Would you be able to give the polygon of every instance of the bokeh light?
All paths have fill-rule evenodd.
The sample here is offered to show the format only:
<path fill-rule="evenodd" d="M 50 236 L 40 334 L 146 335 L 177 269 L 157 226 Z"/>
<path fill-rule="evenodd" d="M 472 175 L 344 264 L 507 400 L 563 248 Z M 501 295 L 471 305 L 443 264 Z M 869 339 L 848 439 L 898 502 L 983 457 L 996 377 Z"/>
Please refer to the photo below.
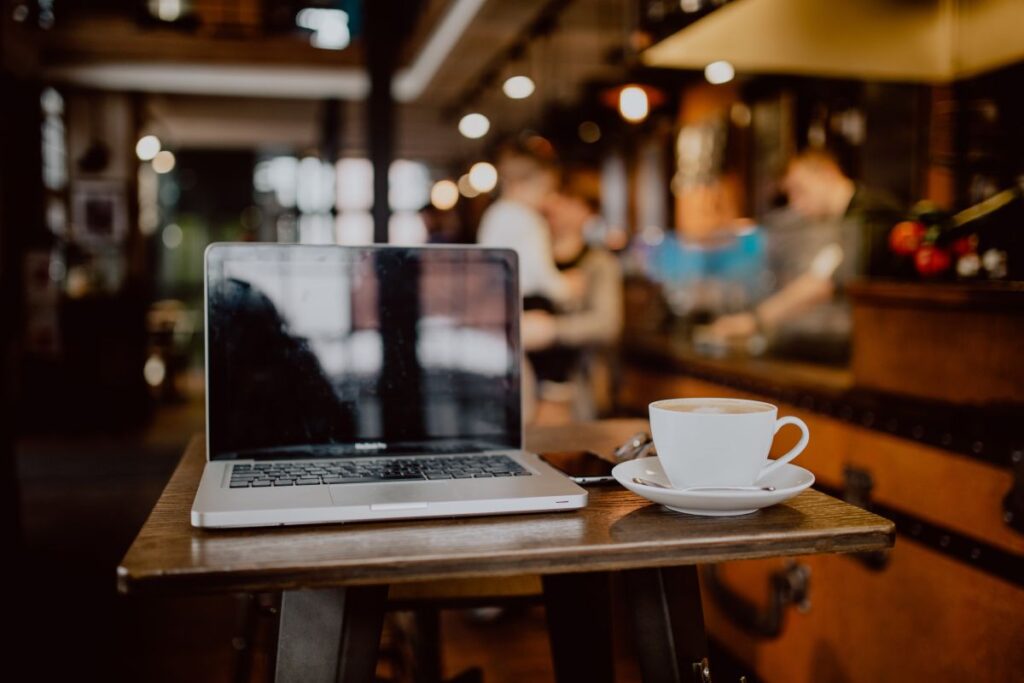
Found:
<path fill-rule="evenodd" d="M 135 149 L 137 157 L 142 161 L 149 161 L 154 159 L 161 150 L 161 141 L 154 135 L 145 135 L 138 140 Z"/>
<path fill-rule="evenodd" d="M 455 206 L 459 197 L 459 189 L 455 182 L 446 179 L 438 181 L 434 184 L 431 190 L 430 197 L 432 205 L 436 208 L 443 211 L 449 210 Z"/>
<path fill-rule="evenodd" d="M 481 193 L 489 192 L 496 187 L 498 178 L 496 168 L 491 164 L 487 162 L 478 162 L 471 167 L 469 173 L 469 184 L 476 190 Z"/>
<path fill-rule="evenodd" d="M 638 123 L 644 120 L 648 116 L 649 110 L 649 103 L 647 94 L 640 86 L 626 86 L 619 92 L 619 107 L 620 113 L 625 120 L 632 123 Z"/>
<path fill-rule="evenodd" d="M 459 132 L 464 136 L 471 139 L 477 139 L 486 135 L 490 128 L 490 120 L 485 116 L 478 113 L 471 113 L 462 117 L 458 126 Z"/>

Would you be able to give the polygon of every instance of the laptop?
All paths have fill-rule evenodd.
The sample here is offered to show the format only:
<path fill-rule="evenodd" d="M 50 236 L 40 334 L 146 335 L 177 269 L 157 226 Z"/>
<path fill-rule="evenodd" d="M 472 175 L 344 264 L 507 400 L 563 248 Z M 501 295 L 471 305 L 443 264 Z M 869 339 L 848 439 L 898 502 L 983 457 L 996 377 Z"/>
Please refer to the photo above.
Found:
<path fill-rule="evenodd" d="M 205 297 L 207 462 L 190 516 L 195 527 L 246 527 L 569 510 L 585 506 L 587 492 L 533 454 L 524 451 L 521 394 L 520 300 L 516 256 L 512 250 L 462 247 L 329 246 L 225 243 L 208 246 L 205 255 Z"/>

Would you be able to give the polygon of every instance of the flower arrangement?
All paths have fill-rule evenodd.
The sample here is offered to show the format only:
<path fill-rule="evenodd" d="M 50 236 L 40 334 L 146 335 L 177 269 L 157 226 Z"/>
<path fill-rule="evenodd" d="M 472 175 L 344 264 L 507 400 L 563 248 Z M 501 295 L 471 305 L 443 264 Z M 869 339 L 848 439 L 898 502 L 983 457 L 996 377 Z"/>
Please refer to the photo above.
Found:
<path fill-rule="evenodd" d="M 984 206 L 986 202 L 956 214 L 944 210 L 931 202 L 921 201 L 912 208 L 910 218 L 896 224 L 890 231 L 888 242 L 890 251 L 912 267 L 905 270 L 925 279 L 1003 279 L 1007 277 L 1007 252 L 984 237 L 985 222 L 981 221 L 993 207 Z"/>

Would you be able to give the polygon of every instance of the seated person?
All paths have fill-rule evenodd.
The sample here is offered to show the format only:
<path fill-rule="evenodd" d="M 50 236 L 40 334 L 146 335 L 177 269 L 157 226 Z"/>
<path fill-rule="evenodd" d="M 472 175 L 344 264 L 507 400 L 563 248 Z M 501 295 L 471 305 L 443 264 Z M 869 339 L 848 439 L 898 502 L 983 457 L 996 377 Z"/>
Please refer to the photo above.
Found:
<path fill-rule="evenodd" d="M 608 359 L 602 355 L 619 337 L 622 327 L 622 273 L 617 259 L 603 247 L 588 245 L 586 238 L 587 226 L 592 224 L 599 205 L 599 181 L 595 173 L 578 170 L 569 174 L 559 191 L 549 198 L 545 211 L 552 229 L 554 259 L 560 271 L 576 270 L 581 274 L 584 285 L 582 298 L 563 305 L 554 311 L 532 310 L 525 312 L 523 320 L 524 347 L 539 384 L 540 404 L 537 411 L 540 419 L 557 409 L 551 404 L 562 403 L 562 419 L 591 419 L 610 405 L 611 384 Z"/>

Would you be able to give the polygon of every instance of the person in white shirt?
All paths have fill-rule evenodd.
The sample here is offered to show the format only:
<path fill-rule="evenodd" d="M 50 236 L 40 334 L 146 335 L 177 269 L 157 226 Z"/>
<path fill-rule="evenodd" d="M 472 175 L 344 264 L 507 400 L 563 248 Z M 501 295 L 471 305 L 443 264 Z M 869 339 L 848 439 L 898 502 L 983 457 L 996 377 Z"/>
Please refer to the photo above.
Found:
<path fill-rule="evenodd" d="M 574 296 L 573 276 L 567 276 L 557 270 L 552 253 L 550 230 L 540 210 L 547 198 L 557 188 L 557 174 L 552 164 L 526 150 L 512 147 L 502 150 L 497 163 L 501 194 L 498 200 L 488 207 L 481 219 L 477 241 L 482 246 L 513 248 L 519 256 L 520 290 L 525 299 L 539 298 L 548 300 L 555 307 L 568 303 Z"/>

